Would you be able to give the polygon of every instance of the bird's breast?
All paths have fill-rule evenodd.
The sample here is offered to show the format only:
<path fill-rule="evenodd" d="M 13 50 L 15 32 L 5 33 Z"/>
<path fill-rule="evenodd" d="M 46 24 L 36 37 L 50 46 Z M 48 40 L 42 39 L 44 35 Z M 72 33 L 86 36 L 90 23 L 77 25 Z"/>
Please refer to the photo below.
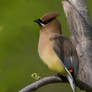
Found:
<path fill-rule="evenodd" d="M 41 48 L 39 45 L 40 52 L 39 50 L 39 54 L 44 63 L 51 69 L 57 72 L 62 74 L 66 74 L 66 72 L 61 60 L 60 60 L 54 51 L 51 44 L 49 42 L 47 45 L 43 45 L 45 44 L 41 45 Z M 43 47 L 42 48 L 42 46 L 43 46 Z"/>

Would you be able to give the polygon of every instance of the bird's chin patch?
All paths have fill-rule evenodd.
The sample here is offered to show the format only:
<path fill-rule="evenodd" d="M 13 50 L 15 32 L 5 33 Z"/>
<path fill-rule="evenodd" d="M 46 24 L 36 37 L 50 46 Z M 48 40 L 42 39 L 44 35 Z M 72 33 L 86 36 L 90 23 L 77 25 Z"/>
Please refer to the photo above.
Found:
<path fill-rule="evenodd" d="M 45 27 L 45 24 L 41 23 L 40 22 L 41 27 Z"/>

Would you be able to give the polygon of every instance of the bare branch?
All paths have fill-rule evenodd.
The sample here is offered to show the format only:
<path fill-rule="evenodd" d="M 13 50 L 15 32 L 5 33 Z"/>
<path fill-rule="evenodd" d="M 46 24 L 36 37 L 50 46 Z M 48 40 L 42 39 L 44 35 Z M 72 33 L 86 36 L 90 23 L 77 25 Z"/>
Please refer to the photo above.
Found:
<path fill-rule="evenodd" d="M 62 77 L 56 76 L 49 76 L 51 77 L 46 77 L 35 82 L 31 84 L 30 84 L 19 91 L 20 92 L 31 92 L 37 90 L 39 88 L 48 84 L 55 83 L 64 83 L 68 82 L 66 77 L 60 76 Z M 92 87 L 81 81 L 82 80 L 77 79 L 76 82 L 77 86 L 82 90 L 85 90 L 89 92 L 92 92 Z"/>

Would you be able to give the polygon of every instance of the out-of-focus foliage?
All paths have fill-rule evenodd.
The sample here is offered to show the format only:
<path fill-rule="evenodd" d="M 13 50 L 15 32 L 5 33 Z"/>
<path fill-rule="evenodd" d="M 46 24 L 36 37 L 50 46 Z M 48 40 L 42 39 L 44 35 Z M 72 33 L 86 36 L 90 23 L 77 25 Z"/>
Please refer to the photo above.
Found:
<path fill-rule="evenodd" d="M 25 86 L 35 81 L 32 77 L 31 75 L 36 72 L 41 78 L 49 75 L 55 74 L 55 72 L 50 71 L 41 61 L 38 55 L 37 48 L 39 33 L 39 28 L 37 24 L 33 23 L 33 20 L 36 19 L 40 18 L 42 15 L 48 12 L 54 11 L 58 11 L 60 14 L 60 15 L 59 19 L 62 24 L 63 31 L 64 35 L 69 36 L 69 34 L 67 24 L 63 10 L 61 5 L 60 0 L 0 0 L 0 92 L 16 92 Z M 49 85 L 39 89 L 37 92 L 66 92 L 68 89 L 68 92 L 71 92 L 71 87 L 70 89 L 69 85 L 58 83 L 60 84 L 55 84 Z M 91 6 L 92 1 L 91 0 L 87 0 L 88 2 L 90 12 L 91 12 L 92 4 Z M 92 16 L 92 13 L 91 14 Z"/>

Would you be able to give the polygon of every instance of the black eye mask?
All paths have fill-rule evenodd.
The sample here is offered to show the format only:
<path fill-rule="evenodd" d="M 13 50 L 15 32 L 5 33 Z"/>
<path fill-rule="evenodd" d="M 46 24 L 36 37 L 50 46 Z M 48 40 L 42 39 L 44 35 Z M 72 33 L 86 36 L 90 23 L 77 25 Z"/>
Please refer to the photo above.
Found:
<path fill-rule="evenodd" d="M 41 19 L 34 20 L 34 22 L 38 23 L 41 28 L 42 26 L 47 24 L 51 22 L 54 18 L 52 18 L 46 21 L 42 21 Z"/>
<path fill-rule="evenodd" d="M 54 18 L 50 19 L 46 21 L 43 21 L 39 19 L 40 23 L 45 24 L 47 24 L 53 20 Z"/>

